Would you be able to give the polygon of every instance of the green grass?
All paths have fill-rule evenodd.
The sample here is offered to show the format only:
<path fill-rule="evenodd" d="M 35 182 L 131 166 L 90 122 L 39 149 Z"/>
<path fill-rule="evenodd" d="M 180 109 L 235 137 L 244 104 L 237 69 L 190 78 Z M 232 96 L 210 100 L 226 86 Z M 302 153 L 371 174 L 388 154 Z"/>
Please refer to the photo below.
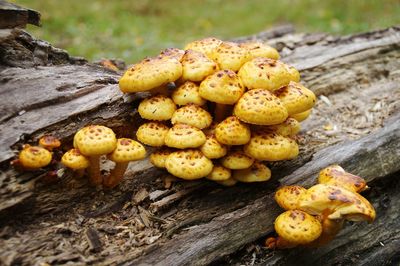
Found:
<path fill-rule="evenodd" d="M 56 46 L 68 50 L 72 55 L 83 56 L 92 60 L 104 58 L 123 58 L 127 63 L 132 63 L 146 56 L 155 55 L 162 49 L 168 47 L 182 47 L 184 43 L 196 39 L 211 36 L 222 38 L 229 38 L 256 33 L 277 24 L 284 23 L 293 23 L 298 31 L 311 32 L 328 32 L 336 34 L 344 34 L 386 27 L 400 23 L 400 4 L 399 0 L 248 0 L 232 0 L 228 1 L 216 0 L 113 0 L 13 0 L 17 4 L 35 9 L 41 12 L 43 26 L 39 28 L 29 26 L 28 30 L 38 37 L 47 40 Z"/>

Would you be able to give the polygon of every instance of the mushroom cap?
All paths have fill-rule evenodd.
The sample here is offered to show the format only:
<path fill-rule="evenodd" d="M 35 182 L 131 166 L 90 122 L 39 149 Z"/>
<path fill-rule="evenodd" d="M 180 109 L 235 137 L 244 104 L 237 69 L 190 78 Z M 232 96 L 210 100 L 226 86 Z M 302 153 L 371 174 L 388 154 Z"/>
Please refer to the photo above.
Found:
<path fill-rule="evenodd" d="M 249 90 L 254 89 L 265 89 L 270 91 L 274 91 L 280 88 L 280 87 L 288 85 L 291 79 L 291 74 L 285 64 L 279 61 L 272 59 L 267 58 L 257 57 L 246 63 L 242 66 L 238 73 L 238 77 L 239 76 L 243 82 L 244 86 L 248 88 Z"/>
<path fill-rule="evenodd" d="M 231 70 L 221 70 L 209 76 L 201 82 L 199 89 L 199 93 L 201 97 L 210 101 L 215 102 L 221 104 L 232 104 L 236 103 L 243 94 L 245 90 L 241 81 L 236 74 L 236 73 Z"/>
<path fill-rule="evenodd" d="M 318 183 L 322 184 L 326 184 L 330 185 L 339 186 L 349 190 L 353 192 L 361 192 L 367 188 L 367 184 L 364 179 L 360 177 L 347 172 L 341 167 L 338 165 L 332 165 L 327 167 L 320 171 L 318 179 Z"/>
<path fill-rule="evenodd" d="M 114 151 L 108 156 L 110 160 L 111 160 L 117 163 L 123 163 L 144 159 L 146 155 L 146 151 L 143 145 L 140 143 L 134 140 L 127 138 L 119 138 L 117 141 L 117 145 Z"/>
<path fill-rule="evenodd" d="M 301 194 L 298 201 L 298 208 L 313 215 L 319 215 L 329 213 L 327 218 L 332 219 L 345 219 L 353 221 L 360 221 L 365 220 L 371 222 L 375 219 L 376 214 L 372 205 L 363 197 L 360 194 L 353 192 L 341 187 L 324 184 L 317 184 L 308 189 L 306 192 Z"/>
<path fill-rule="evenodd" d="M 206 136 L 206 141 L 200 148 L 200 150 L 207 158 L 212 159 L 217 159 L 222 157 L 226 155 L 227 151 L 227 150 L 226 146 L 218 142 L 214 134 L 212 134 Z"/>
<path fill-rule="evenodd" d="M 303 112 L 308 110 L 312 108 L 316 101 L 316 97 L 314 93 L 310 90 L 303 86 L 299 83 L 294 82 L 290 82 L 287 86 L 281 88 L 274 92 L 281 101 L 287 110 L 290 115 Z"/>
<path fill-rule="evenodd" d="M 75 170 L 88 168 L 90 164 L 90 161 L 83 155 L 82 155 L 78 149 L 71 149 L 65 153 L 64 154 L 61 159 L 61 163 L 67 167 L 72 169 Z"/>
<path fill-rule="evenodd" d="M 233 185 L 237 184 L 238 181 L 231 177 L 231 178 L 224 180 L 218 181 L 214 181 L 217 183 L 221 185 L 230 187 L 231 186 L 235 186 Z"/>
<path fill-rule="evenodd" d="M 210 38 L 200 39 L 202 40 L 197 40 L 187 44 L 184 48 L 186 50 L 191 50 L 198 51 L 204 54 L 208 57 L 211 58 L 212 51 L 222 43 L 222 41 L 218 39 L 213 37 L 208 37 Z"/>
<path fill-rule="evenodd" d="M 143 60 L 126 71 L 119 81 L 119 86 L 121 91 L 125 93 L 131 93 L 136 92 L 147 91 L 160 86 L 167 83 L 175 81 L 181 77 L 182 73 L 182 66 L 178 59 L 171 57 L 160 56 L 155 58 L 148 58 Z"/>
<path fill-rule="evenodd" d="M 245 154 L 257 160 L 264 161 L 278 161 L 292 159 L 298 155 L 299 151 L 298 145 L 293 139 L 271 132 L 255 132 L 247 145 L 244 146 L 244 150 Z"/>
<path fill-rule="evenodd" d="M 173 115 L 171 119 L 171 124 L 176 124 L 181 123 L 190 125 L 196 127 L 200 129 L 206 128 L 210 126 L 212 122 L 212 117 L 209 112 L 208 112 L 202 108 L 197 105 L 192 104 L 188 104 L 176 110 Z"/>
<path fill-rule="evenodd" d="M 241 169 L 233 171 L 233 178 L 241 182 L 251 183 L 252 182 L 261 182 L 268 181 L 271 177 L 271 171 L 268 167 L 263 164 L 259 162 L 254 162 L 250 167 L 245 169 Z"/>
<path fill-rule="evenodd" d="M 299 82 L 300 80 L 300 74 L 298 70 L 292 66 L 287 65 L 289 73 L 290 73 L 290 80 L 294 82 Z"/>
<path fill-rule="evenodd" d="M 176 124 L 171 128 L 170 128 L 165 138 L 165 143 L 168 147 L 179 148 L 177 149 L 195 148 L 200 146 L 204 144 L 206 140 L 205 134 L 199 129 L 193 126 L 188 125 L 184 124 Z"/>
<path fill-rule="evenodd" d="M 181 61 L 182 57 L 184 56 L 185 52 L 184 50 L 176 48 L 169 48 L 162 50 L 159 57 L 164 58 L 173 58 L 179 61 Z"/>
<path fill-rule="evenodd" d="M 207 179 L 215 181 L 223 181 L 229 179 L 231 176 L 231 170 L 220 165 L 214 165 L 214 166 L 210 174 L 206 176 Z"/>
<path fill-rule="evenodd" d="M 299 133 L 301 129 L 300 124 L 296 119 L 290 117 L 283 122 L 283 123 L 275 125 L 267 126 L 268 129 L 279 134 L 283 136 L 294 136 Z"/>
<path fill-rule="evenodd" d="M 158 150 L 153 152 L 150 156 L 150 162 L 155 166 L 159 168 L 165 168 L 165 161 L 168 156 L 173 152 L 173 150 L 168 148 L 162 148 Z"/>
<path fill-rule="evenodd" d="M 290 186 L 284 186 L 279 188 L 276 192 L 274 197 L 276 201 L 280 207 L 286 210 L 293 210 L 298 209 L 298 200 L 301 194 L 305 192 L 306 192 L 307 189 L 303 187 L 296 185 L 292 185 Z"/>
<path fill-rule="evenodd" d="M 144 99 L 138 106 L 138 111 L 141 117 L 145 119 L 159 121 L 172 119 L 171 118 L 176 109 L 176 106 L 172 99 L 166 96 L 162 95 L 158 95 Z"/>
<path fill-rule="evenodd" d="M 61 146 L 61 144 L 60 140 L 53 136 L 49 135 L 44 135 L 46 136 L 41 137 L 39 141 L 39 144 L 41 147 L 53 149 L 53 148 L 57 148 Z"/>
<path fill-rule="evenodd" d="M 275 230 L 281 238 L 291 243 L 300 245 L 309 243 L 317 239 L 321 235 L 322 231 L 322 226 L 320 222 L 314 217 L 300 210 L 288 210 L 277 217 L 274 224 Z"/>
<path fill-rule="evenodd" d="M 247 123 L 259 125 L 271 125 L 283 123 L 288 117 L 288 113 L 286 109 L 282 103 L 275 95 L 270 92 L 266 90 L 260 89 L 255 89 L 246 92 L 239 100 L 236 104 L 234 108 L 233 113 L 241 120 Z"/>
<path fill-rule="evenodd" d="M 166 158 L 165 162 L 165 166 L 168 172 L 177 177 L 188 180 L 198 179 L 206 176 L 211 173 L 213 168 L 213 164 L 211 160 L 204 156 L 199 150 L 193 149 L 186 149 L 173 152 Z"/>
<path fill-rule="evenodd" d="M 227 155 L 221 158 L 220 162 L 224 167 L 235 170 L 240 169 L 245 169 L 251 167 L 251 166 L 254 162 L 253 158 L 248 156 L 240 149 L 234 149 L 236 150 L 229 151 Z"/>
<path fill-rule="evenodd" d="M 178 105 L 186 105 L 192 103 L 200 106 L 205 104 L 206 100 L 201 97 L 199 91 L 199 87 L 196 83 L 189 81 L 187 81 L 181 85 L 175 90 L 173 91 L 172 96 L 173 101 Z"/>
<path fill-rule="evenodd" d="M 251 42 L 247 42 L 239 44 L 240 47 L 243 48 L 247 49 L 250 53 L 252 59 L 258 57 L 262 57 L 274 59 L 276 60 L 280 58 L 278 51 L 274 48 L 270 46 L 260 42 L 254 41 L 249 41 Z"/>
<path fill-rule="evenodd" d="M 136 136 L 139 141 L 147 145 L 155 147 L 159 147 L 164 145 L 165 143 L 165 138 L 169 130 L 169 128 L 165 125 L 160 122 L 148 122 L 143 124 L 137 129 Z"/>
<path fill-rule="evenodd" d="M 110 128 L 104 126 L 98 125 L 91 125 L 85 127 L 81 129 L 75 134 L 74 139 L 74 147 L 79 149 L 82 154 L 86 156 L 100 155 L 107 154 L 111 152 L 116 148 L 117 142 L 115 134 Z"/>
<path fill-rule="evenodd" d="M 42 147 L 38 146 L 34 146 L 26 145 L 26 146 L 19 154 L 19 161 L 24 168 L 29 169 L 36 169 L 49 165 L 52 159 L 52 155 L 49 151 Z"/>
<path fill-rule="evenodd" d="M 299 122 L 301 122 L 308 118 L 310 115 L 312 111 L 312 109 L 308 109 L 310 110 L 307 110 L 303 112 L 295 114 L 290 115 L 290 117 L 294 118 L 295 119 Z"/>
<path fill-rule="evenodd" d="M 182 68 L 183 70 L 182 75 L 182 79 L 184 80 L 197 81 L 195 82 L 202 81 L 206 77 L 218 70 L 218 66 L 217 63 L 210 59 L 204 54 L 200 52 L 193 50 L 187 50 L 181 60 Z"/>
<path fill-rule="evenodd" d="M 242 145 L 248 143 L 250 139 L 251 135 L 250 129 L 248 125 L 239 120 L 236 116 L 230 116 L 217 125 L 215 129 L 215 135 L 219 143 L 227 145 Z"/>
<path fill-rule="evenodd" d="M 212 51 L 211 58 L 218 64 L 219 68 L 223 70 L 228 69 L 236 72 L 240 69 L 242 65 L 251 59 L 251 56 L 248 50 L 239 46 L 238 44 L 231 42 L 223 42 Z"/>

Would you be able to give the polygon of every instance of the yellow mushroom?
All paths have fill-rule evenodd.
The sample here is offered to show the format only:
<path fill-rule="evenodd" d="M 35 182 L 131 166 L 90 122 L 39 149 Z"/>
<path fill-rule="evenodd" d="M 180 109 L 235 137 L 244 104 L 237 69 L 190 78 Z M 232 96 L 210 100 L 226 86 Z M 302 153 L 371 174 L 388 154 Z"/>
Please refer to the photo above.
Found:
<path fill-rule="evenodd" d="M 152 97 L 144 99 L 138 106 L 138 111 L 141 117 L 145 119 L 159 121 L 170 120 L 173 114 L 176 110 L 176 106 L 172 99 L 163 95 L 157 95 Z"/>
<path fill-rule="evenodd" d="M 231 170 L 220 165 L 214 165 L 214 166 L 210 174 L 205 177 L 208 179 L 214 181 L 224 181 L 229 179 L 230 177 L 231 179 Z"/>
<path fill-rule="evenodd" d="M 248 143 L 250 139 L 251 135 L 249 126 L 244 123 L 234 116 L 230 116 L 217 125 L 215 129 L 215 135 L 219 143 L 227 145 L 242 145 Z"/>
<path fill-rule="evenodd" d="M 224 180 L 218 181 L 214 181 L 217 183 L 224 186 L 230 187 L 231 186 L 235 186 L 233 185 L 237 184 L 238 181 L 234 179 L 231 176 L 231 178 Z"/>
<path fill-rule="evenodd" d="M 249 183 L 256 182 L 263 182 L 268 181 L 271 177 L 271 171 L 268 167 L 263 164 L 259 162 L 254 162 L 249 168 L 236 170 L 233 171 L 233 178 L 241 182 Z"/>
<path fill-rule="evenodd" d="M 262 57 L 274 59 L 276 60 L 280 58 L 278 51 L 274 48 L 266 44 L 256 41 L 250 41 L 243 43 L 239 44 L 240 47 L 243 48 L 247 49 L 250 53 L 251 57 L 251 59 L 258 57 Z"/>
<path fill-rule="evenodd" d="M 165 143 L 165 138 L 169 130 L 169 128 L 165 125 L 160 122 L 149 122 L 142 124 L 138 129 L 136 133 L 137 139 L 141 142 L 147 145 L 155 147 L 160 147 L 164 145 Z"/>
<path fill-rule="evenodd" d="M 300 74 L 298 70 L 292 66 L 286 65 L 288 70 L 290 74 L 290 80 L 294 82 L 299 82 L 300 80 Z"/>
<path fill-rule="evenodd" d="M 19 154 L 19 164 L 26 170 L 35 170 L 46 166 L 49 165 L 52 159 L 52 154 L 48 150 L 44 148 L 39 146 L 35 146 L 25 145 L 23 149 Z"/>
<path fill-rule="evenodd" d="M 211 57 L 214 61 L 218 63 L 219 68 L 222 70 L 228 69 L 236 72 L 240 69 L 242 65 L 251 59 L 251 56 L 248 50 L 239 46 L 238 44 L 231 42 L 223 42 L 212 51 Z"/>
<path fill-rule="evenodd" d="M 287 110 L 289 115 L 298 114 L 296 113 L 301 113 L 310 109 L 314 106 L 316 101 L 316 97 L 314 93 L 310 90 L 298 83 L 294 82 L 290 82 L 287 86 L 283 87 L 278 90 L 274 92 L 283 104 Z"/>
<path fill-rule="evenodd" d="M 90 161 L 83 155 L 82 155 L 78 149 L 72 149 L 64 153 L 64 154 L 61 159 L 61 163 L 65 166 L 71 169 L 76 173 L 78 177 L 82 177 L 84 174 L 85 169 L 89 167 L 90 165 Z"/>
<path fill-rule="evenodd" d="M 227 155 L 221 158 L 221 164 L 225 167 L 231 169 L 245 169 L 250 167 L 254 163 L 254 159 L 253 158 L 248 156 L 240 149 L 237 149 L 230 151 Z"/>
<path fill-rule="evenodd" d="M 177 48 L 168 48 L 163 50 L 162 50 L 159 57 L 162 58 L 173 58 L 179 61 L 181 61 L 181 60 L 185 53 L 185 51 Z"/>
<path fill-rule="evenodd" d="M 57 148 L 61 146 L 61 144 L 60 140 L 53 136 L 49 135 L 45 135 L 39 139 L 39 146 L 40 146 L 50 151 L 51 151 L 55 148 Z"/>
<path fill-rule="evenodd" d="M 303 187 L 296 185 L 293 185 L 289 186 L 284 186 L 278 189 L 276 192 L 274 197 L 276 201 L 280 207 L 286 210 L 294 210 L 298 208 L 298 200 L 301 194 L 305 192 L 307 189 Z"/>
<path fill-rule="evenodd" d="M 222 43 L 222 41 L 218 39 L 213 37 L 208 37 L 210 38 L 200 39 L 202 40 L 197 40 L 187 44 L 184 48 L 185 50 L 189 50 L 190 49 L 196 51 L 198 51 L 204 54 L 211 59 L 212 51 Z"/>
<path fill-rule="evenodd" d="M 290 117 L 283 122 L 283 123 L 275 125 L 267 126 L 266 129 L 274 132 L 283 136 L 287 136 L 292 137 L 296 135 L 300 132 L 300 123 L 295 119 Z"/>
<path fill-rule="evenodd" d="M 199 87 L 196 83 L 189 81 L 187 81 L 181 85 L 175 90 L 173 91 L 172 95 L 172 99 L 176 104 L 181 106 L 184 105 L 191 104 L 195 104 L 201 106 L 205 104 L 206 100 L 201 97 L 199 91 Z"/>
<path fill-rule="evenodd" d="M 214 134 L 212 134 L 206 136 L 206 141 L 200 148 L 200 150 L 207 158 L 212 159 L 217 159 L 222 157 L 226 155 L 227 151 L 227 150 L 226 146 L 218 142 Z"/>
<path fill-rule="evenodd" d="M 166 159 L 174 150 L 167 148 L 162 148 L 158 150 L 153 152 L 150 156 L 150 162 L 155 166 L 159 168 L 165 168 L 165 161 Z"/>
<path fill-rule="evenodd" d="M 218 66 L 217 63 L 210 59 L 204 54 L 200 52 L 192 50 L 187 50 L 181 60 L 183 72 L 182 73 L 182 79 L 191 81 L 200 82 L 205 78 L 218 70 Z"/>
<path fill-rule="evenodd" d="M 204 144 L 206 140 L 205 134 L 199 129 L 195 127 L 189 125 L 183 124 L 176 124 L 171 128 L 170 128 L 165 138 L 165 144 L 169 147 L 181 149 L 191 148 L 195 148 L 200 146 Z"/>
<path fill-rule="evenodd" d="M 327 167 L 320 171 L 318 179 L 318 183 L 332 185 L 336 186 L 340 186 L 351 191 L 359 193 L 363 191 L 368 188 L 366 181 L 360 177 L 347 172 L 341 167 L 338 165 L 332 165 Z"/>
<path fill-rule="evenodd" d="M 172 116 L 171 121 L 172 124 L 182 123 L 196 127 L 200 129 L 202 129 L 206 128 L 210 126 L 212 122 L 212 117 L 207 111 L 200 107 L 196 105 L 192 104 L 188 104 L 176 110 Z"/>
<path fill-rule="evenodd" d="M 307 110 L 303 112 L 295 114 L 290 115 L 290 117 L 295 119 L 299 122 L 301 122 L 307 119 L 310 115 L 312 111 L 312 109 L 308 109 L 310 110 Z"/>

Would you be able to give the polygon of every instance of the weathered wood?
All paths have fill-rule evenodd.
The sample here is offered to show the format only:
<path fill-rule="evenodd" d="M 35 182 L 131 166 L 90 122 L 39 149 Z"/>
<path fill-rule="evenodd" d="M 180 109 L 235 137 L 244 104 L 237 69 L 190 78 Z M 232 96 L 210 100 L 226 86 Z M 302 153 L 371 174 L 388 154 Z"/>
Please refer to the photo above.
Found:
<path fill-rule="evenodd" d="M 26 27 L 27 24 L 31 24 L 33 25 L 40 26 L 40 13 L 34 10 L 30 9 L 23 8 L 15 4 L 9 3 L 4 0 L 0 0 L 0 29 L 5 28 Z"/>

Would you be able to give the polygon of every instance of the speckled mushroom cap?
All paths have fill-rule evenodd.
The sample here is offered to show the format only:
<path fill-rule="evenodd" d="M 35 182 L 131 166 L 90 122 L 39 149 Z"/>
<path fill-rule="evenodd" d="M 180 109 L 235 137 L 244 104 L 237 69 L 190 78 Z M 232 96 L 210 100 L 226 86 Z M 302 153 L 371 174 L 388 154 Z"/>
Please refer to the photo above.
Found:
<path fill-rule="evenodd" d="M 53 136 L 49 135 L 45 135 L 39 139 L 39 144 L 40 146 L 50 150 L 54 148 L 57 148 L 61 146 L 61 144 L 60 140 Z"/>
<path fill-rule="evenodd" d="M 192 104 L 188 104 L 176 110 L 173 115 L 171 119 L 172 124 L 184 123 L 198 128 L 201 129 L 206 128 L 210 126 L 212 122 L 212 117 L 209 112 L 208 112 L 202 108 L 197 105 Z"/>
<path fill-rule="evenodd" d="M 165 161 L 168 156 L 175 150 L 167 148 L 166 148 L 162 148 L 158 150 L 153 152 L 150 156 L 150 162 L 155 166 L 159 168 L 165 168 Z"/>
<path fill-rule="evenodd" d="M 336 186 L 340 186 L 353 192 L 361 192 L 367 188 L 367 184 L 364 179 L 360 177 L 347 172 L 339 165 L 332 165 L 327 167 L 320 171 L 318 179 L 318 183 L 332 185 Z"/>
<path fill-rule="evenodd" d="M 121 91 L 125 93 L 130 93 L 143 91 L 147 91 L 160 86 L 169 82 L 173 82 L 180 78 L 182 74 L 182 66 L 180 62 L 176 59 L 172 57 L 163 57 L 161 56 L 156 58 L 147 58 L 136 64 L 126 71 L 119 81 L 119 86 Z"/>
<path fill-rule="evenodd" d="M 155 147 L 159 147 L 164 145 L 165 143 L 165 138 L 169 130 L 169 128 L 165 125 L 160 122 L 149 122 L 142 124 L 138 129 L 136 133 L 137 139 L 141 142 L 147 145 Z"/>
<path fill-rule="evenodd" d="M 113 161 L 117 163 L 121 163 L 139 160 L 144 159 L 146 155 L 146 151 L 142 144 L 138 142 L 128 138 L 121 138 L 117 140 L 117 145 L 114 151 L 108 155 L 108 158 Z"/>
<path fill-rule="evenodd" d="M 141 117 L 145 119 L 159 121 L 172 119 L 171 118 L 176 109 L 176 106 L 172 99 L 166 96 L 162 95 L 155 95 L 157 96 L 150 97 L 145 99 L 139 104 L 138 111 Z"/>
<path fill-rule="evenodd" d="M 182 150 L 173 152 L 169 155 L 165 161 L 165 166 L 168 172 L 177 177 L 188 180 L 198 179 L 206 176 L 211 173 L 213 168 L 213 164 L 211 160 L 204 156 L 199 150 L 193 149 Z"/>
<path fill-rule="evenodd" d="M 212 51 L 222 43 L 222 41 L 216 38 L 212 37 L 209 38 L 201 39 L 202 40 L 197 40 L 187 44 L 184 48 L 186 50 L 193 50 L 198 51 L 204 54 L 211 59 Z"/>
<path fill-rule="evenodd" d="M 215 135 L 219 143 L 227 145 L 242 145 L 248 143 L 250 139 L 251 135 L 249 126 L 244 123 L 234 116 L 230 116 L 217 125 L 215 129 Z"/>
<path fill-rule="evenodd" d="M 247 42 L 239 44 L 240 47 L 243 48 L 247 49 L 250 53 L 252 59 L 258 57 L 262 57 L 274 59 L 276 60 L 280 58 L 278 51 L 274 48 L 270 46 L 260 42 L 254 41 L 250 41 L 252 42 Z"/>
<path fill-rule="evenodd" d="M 90 164 L 89 160 L 83 155 L 82 155 L 78 149 L 72 149 L 64 153 L 64 154 L 61 159 L 61 163 L 67 167 L 75 170 L 88 168 Z"/>
<path fill-rule="evenodd" d="M 191 148 L 195 148 L 200 146 L 204 144 L 206 140 L 205 134 L 199 129 L 195 127 L 189 125 L 183 124 L 176 124 L 171 128 L 170 128 L 165 138 L 165 144 L 169 147 L 181 149 Z"/>
<path fill-rule="evenodd" d="M 294 82 L 299 82 L 300 80 L 300 74 L 298 70 L 292 66 L 286 65 L 288 68 L 288 70 L 290 74 L 290 80 Z"/>
<path fill-rule="evenodd" d="M 292 244 L 296 244 L 300 245 L 309 243 L 315 240 L 321 235 L 322 231 L 322 226 L 320 222 L 314 217 L 310 215 L 305 212 L 298 210 L 288 210 L 277 217 L 274 224 L 275 230 L 279 236 L 288 242 Z"/>
<path fill-rule="evenodd" d="M 226 155 L 227 151 L 227 150 L 226 146 L 218 142 L 214 134 L 211 134 L 206 136 L 206 141 L 200 148 L 200 150 L 207 158 L 212 159 L 217 159 L 222 157 Z"/>
<path fill-rule="evenodd" d="M 316 97 L 314 93 L 310 90 L 298 83 L 294 82 L 290 82 L 288 86 L 283 87 L 275 92 L 277 96 L 281 101 L 287 110 L 290 115 L 303 112 L 312 108 L 316 101 Z"/>
<path fill-rule="evenodd" d="M 239 76 L 243 82 L 244 86 L 251 90 L 252 89 L 265 89 L 271 91 L 279 89 L 280 87 L 288 85 L 291 79 L 291 74 L 288 70 L 287 66 L 283 63 L 279 61 L 272 59 L 267 58 L 257 57 L 246 63 L 242 66 L 238 73 L 238 77 Z"/>
<path fill-rule="evenodd" d="M 199 93 L 199 87 L 196 83 L 189 81 L 187 81 L 181 85 L 175 90 L 173 91 L 172 96 L 173 101 L 178 105 L 186 105 L 191 103 L 194 104 L 201 106 L 205 104 L 206 100 L 201 97 Z"/>
<path fill-rule="evenodd" d="M 233 178 L 241 182 L 249 183 L 256 182 L 263 182 L 268 181 L 271 177 L 271 171 L 268 167 L 263 164 L 259 162 L 254 162 L 249 168 L 236 170 L 233 171 Z"/>
<path fill-rule="evenodd" d="M 235 72 L 239 70 L 243 64 L 250 60 L 251 56 L 248 50 L 239 46 L 238 44 L 231 42 L 222 42 L 219 46 L 215 48 L 212 52 L 211 58 L 216 62 L 221 70 L 229 69 Z"/>
<path fill-rule="evenodd" d="M 286 210 L 291 210 L 298 209 L 298 200 L 301 194 L 304 193 L 307 189 L 303 187 L 296 185 L 292 185 L 290 186 L 285 186 L 281 187 L 276 191 L 275 196 L 274 195 L 276 201 L 280 207 Z"/>
<path fill-rule="evenodd" d="M 310 110 L 307 110 L 303 112 L 295 114 L 290 115 L 290 117 L 294 118 L 295 119 L 299 122 L 301 122 L 307 119 L 310 115 L 312 111 L 312 109 L 308 109 Z"/>
<path fill-rule="evenodd" d="M 215 102 L 221 104 L 232 104 L 236 103 L 243 94 L 245 90 L 243 86 L 241 81 L 236 74 L 236 73 L 231 70 L 221 70 L 209 76 L 201 82 L 199 89 L 199 93 L 201 97 L 210 101 Z"/>
<path fill-rule="evenodd" d="M 294 140 L 272 132 L 255 132 L 247 145 L 244 146 L 244 152 L 249 156 L 257 160 L 264 161 L 276 161 L 287 160 L 292 159 L 298 155 L 299 151 L 298 145 Z"/>
<path fill-rule="evenodd" d="M 294 136 L 299 133 L 301 129 L 300 124 L 296 119 L 292 118 L 287 118 L 283 123 L 275 125 L 267 126 L 268 129 L 279 134 L 283 136 Z"/>
<path fill-rule="evenodd" d="M 81 153 L 86 156 L 99 155 L 107 154 L 111 152 L 116 148 L 117 142 L 115 134 L 110 128 L 104 126 L 98 125 L 91 125 L 81 129 L 75 134 L 74 139 L 74 144 L 75 148 L 78 148 Z"/>
<path fill-rule="evenodd" d="M 374 208 L 366 199 L 359 194 L 348 190 L 341 187 L 323 184 L 317 184 L 306 190 L 306 192 L 301 194 L 298 201 L 298 208 L 310 214 L 314 215 L 329 214 L 327 217 L 330 219 L 345 219 L 353 221 L 361 221 L 365 220 L 370 222 L 374 220 L 376 215 Z"/>
<path fill-rule="evenodd" d="M 231 176 L 231 170 L 220 165 L 214 165 L 214 166 L 210 174 L 206 176 L 207 179 L 215 181 L 221 181 L 229 179 Z"/>
<path fill-rule="evenodd" d="M 162 50 L 160 53 L 160 57 L 163 58 L 173 58 L 179 61 L 180 61 L 185 53 L 185 51 L 181 49 L 175 48 L 169 48 Z"/>
<path fill-rule="evenodd" d="M 255 89 L 246 92 L 239 100 L 236 104 L 234 108 L 233 113 L 241 120 L 247 123 L 259 125 L 270 125 L 279 124 L 285 121 L 288 117 L 288 113 L 286 109 L 282 103 L 275 95 L 270 92 L 266 90 L 260 89 Z"/>
<path fill-rule="evenodd" d="M 232 169 L 245 169 L 250 167 L 254 163 L 254 159 L 248 156 L 240 149 L 236 149 L 231 151 L 227 154 L 227 155 L 220 160 L 222 165 L 227 168 Z"/>
<path fill-rule="evenodd" d="M 42 147 L 36 146 L 32 146 L 26 145 L 26 146 L 19 154 L 19 161 L 22 166 L 27 169 L 37 169 L 46 166 L 50 163 L 52 159 L 52 155 L 49 151 Z"/>
<path fill-rule="evenodd" d="M 192 50 L 187 50 L 181 60 L 182 68 L 183 66 L 182 79 L 185 80 L 195 81 L 197 82 L 202 81 L 206 77 L 217 71 L 218 67 L 217 63 L 210 59 L 204 54 L 200 52 Z"/>

